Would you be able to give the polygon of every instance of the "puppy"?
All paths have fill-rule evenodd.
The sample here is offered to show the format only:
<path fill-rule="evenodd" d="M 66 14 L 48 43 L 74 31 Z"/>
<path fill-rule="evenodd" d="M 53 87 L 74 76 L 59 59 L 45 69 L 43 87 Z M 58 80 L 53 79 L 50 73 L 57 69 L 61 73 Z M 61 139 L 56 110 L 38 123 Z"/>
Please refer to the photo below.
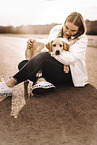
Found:
<path fill-rule="evenodd" d="M 25 57 L 28 61 L 29 60 L 35 55 L 40 52 L 41 52 L 41 51 L 45 46 L 45 44 L 41 42 L 39 42 L 34 39 L 29 39 L 27 42 L 27 47 L 25 51 Z"/>
<path fill-rule="evenodd" d="M 45 45 L 44 43 L 36 41 L 35 39 L 29 39 L 27 42 L 27 48 L 25 52 L 25 58 L 28 60 L 30 60 L 33 56 L 42 51 L 42 52 L 46 52 L 49 51 L 47 52 L 53 55 L 60 55 L 63 50 L 68 51 L 69 49 L 69 44 L 68 44 L 65 42 L 57 38 L 56 39 L 49 42 Z M 68 73 L 69 69 L 69 67 L 65 65 L 64 64 L 64 69 L 65 73 Z"/>
<path fill-rule="evenodd" d="M 46 46 L 51 54 L 56 55 L 60 55 L 63 50 L 68 51 L 69 49 L 69 44 L 68 44 L 65 42 L 64 42 L 61 40 L 57 38 L 54 40 L 53 40 L 47 44 L 46 45 Z"/>
<path fill-rule="evenodd" d="M 69 44 L 68 44 L 65 42 L 64 42 L 57 38 L 58 39 L 53 40 L 46 45 L 46 46 L 49 50 L 49 54 L 50 53 L 53 55 L 60 55 L 63 50 L 68 51 L 69 49 Z M 64 69 L 65 73 L 68 73 L 69 69 L 70 68 L 66 65 L 64 65 Z"/>

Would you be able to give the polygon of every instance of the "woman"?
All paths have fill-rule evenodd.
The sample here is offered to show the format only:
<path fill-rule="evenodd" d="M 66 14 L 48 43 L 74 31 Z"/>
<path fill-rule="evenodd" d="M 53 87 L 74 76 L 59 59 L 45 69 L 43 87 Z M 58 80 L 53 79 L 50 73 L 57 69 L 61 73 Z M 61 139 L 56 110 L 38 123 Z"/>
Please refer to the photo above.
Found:
<path fill-rule="evenodd" d="M 81 14 L 76 12 L 72 12 L 66 19 L 64 24 L 62 25 L 55 26 L 50 32 L 48 39 L 50 41 L 56 38 L 62 39 L 62 41 L 63 41 L 67 40 L 70 45 L 69 51 L 64 51 L 59 55 L 55 56 L 51 56 L 49 53 L 45 52 L 40 52 L 29 61 L 22 61 L 19 65 L 19 72 L 15 74 L 15 75 L 5 82 L 1 82 L 0 85 L 0 93 L 1 97 L 3 95 L 7 96 L 11 95 L 13 91 L 13 87 L 18 84 L 29 79 L 30 80 L 36 83 L 36 84 L 32 86 L 31 91 L 32 89 L 32 93 L 39 94 L 46 92 L 51 91 L 55 89 L 55 85 L 56 83 L 61 84 L 72 84 L 76 87 L 84 87 L 88 82 L 85 59 L 85 53 L 87 45 L 87 38 L 85 34 L 85 23 Z M 42 72 L 42 79 L 37 78 L 36 75 L 41 68 Z M 67 73 L 64 72 L 64 65 L 69 65 L 69 72 Z M 29 45 L 30 47 L 30 42 Z"/>

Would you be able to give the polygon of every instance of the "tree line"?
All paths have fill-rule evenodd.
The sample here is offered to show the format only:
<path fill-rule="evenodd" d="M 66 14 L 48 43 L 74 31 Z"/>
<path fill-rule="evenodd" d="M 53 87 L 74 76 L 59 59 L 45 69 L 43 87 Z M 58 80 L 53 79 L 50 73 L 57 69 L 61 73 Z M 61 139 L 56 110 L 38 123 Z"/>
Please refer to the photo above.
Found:
<path fill-rule="evenodd" d="M 17 34 L 49 34 L 50 31 L 52 27 L 55 27 L 53 26 L 57 25 L 57 23 L 51 23 L 53 24 L 41 25 L 27 25 L 25 26 L 23 25 L 15 27 L 11 26 L 0 26 L 0 33 L 4 33 Z M 93 21 L 87 20 L 85 20 L 87 30 L 86 33 L 88 35 L 97 35 L 97 20 Z"/>

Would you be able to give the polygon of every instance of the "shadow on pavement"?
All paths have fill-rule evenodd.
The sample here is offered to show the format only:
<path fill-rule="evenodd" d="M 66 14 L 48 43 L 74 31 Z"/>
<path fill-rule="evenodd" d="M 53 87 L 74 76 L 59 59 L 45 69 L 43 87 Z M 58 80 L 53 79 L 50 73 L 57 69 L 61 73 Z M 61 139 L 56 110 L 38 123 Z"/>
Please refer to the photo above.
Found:
<path fill-rule="evenodd" d="M 14 119 L 14 118 L 10 116 L 11 108 L 11 97 L 7 98 L 1 102 L 0 103 L 0 145 L 96 145 L 97 141 L 96 136 L 97 138 L 97 91 L 93 86 L 89 84 L 83 88 L 76 88 L 69 86 L 57 86 L 57 88 L 55 92 L 47 94 L 42 95 L 44 96 L 36 97 L 32 97 L 27 103 L 21 111 L 17 119 Z"/>

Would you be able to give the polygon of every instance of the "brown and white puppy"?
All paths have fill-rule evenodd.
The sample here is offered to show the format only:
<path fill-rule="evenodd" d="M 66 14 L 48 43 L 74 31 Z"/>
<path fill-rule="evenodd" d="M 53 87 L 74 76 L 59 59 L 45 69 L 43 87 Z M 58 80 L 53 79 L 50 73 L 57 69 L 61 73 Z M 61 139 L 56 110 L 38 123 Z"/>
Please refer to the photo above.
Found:
<path fill-rule="evenodd" d="M 44 48 L 45 44 L 41 42 L 39 42 L 34 39 L 29 39 L 27 42 L 27 47 L 25 51 L 25 57 L 28 61 L 29 60 L 35 55 L 40 52 L 42 52 L 40 51 Z"/>
<path fill-rule="evenodd" d="M 56 39 L 49 42 L 45 45 L 44 43 L 36 41 L 35 39 L 29 39 L 27 42 L 27 48 L 25 52 L 25 56 L 27 60 L 29 60 L 35 55 L 43 50 L 43 51 L 47 51 L 45 50 L 48 49 L 48 52 L 51 54 L 56 55 L 60 55 L 63 50 L 68 51 L 69 49 L 69 44 L 67 44 L 67 43 L 63 41 L 58 38 L 56 38 Z M 65 73 L 68 73 L 69 69 L 68 66 L 64 65 L 64 69 Z"/>
<path fill-rule="evenodd" d="M 36 41 L 35 39 L 29 39 L 27 42 L 27 48 L 25 52 L 25 58 L 29 60 L 35 55 L 40 52 L 41 52 L 43 48 L 46 47 L 49 51 L 47 52 L 54 54 L 55 55 L 59 55 L 62 51 L 63 50 L 68 51 L 69 49 L 69 44 L 68 44 L 65 42 L 64 42 L 61 40 L 57 38 L 56 39 L 49 42 L 45 45 L 44 43 Z M 45 50 L 46 49 L 43 50 L 44 52 Z"/>
<path fill-rule="evenodd" d="M 68 44 L 65 42 L 57 38 L 56 39 L 51 41 L 47 44 L 46 43 L 46 47 L 49 49 L 49 53 L 52 53 L 54 55 L 60 55 L 63 50 L 68 51 L 69 49 L 69 44 Z"/>
<path fill-rule="evenodd" d="M 57 38 L 58 39 L 53 40 L 46 45 L 46 46 L 49 50 L 49 54 L 50 53 L 53 55 L 60 55 L 63 50 L 68 51 L 69 49 L 69 44 L 68 44 L 65 42 L 64 42 L 61 40 Z M 68 73 L 69 69 L 70 68 L 66 65 L 64 65 L 64 69 L 65 73 Z"/>

